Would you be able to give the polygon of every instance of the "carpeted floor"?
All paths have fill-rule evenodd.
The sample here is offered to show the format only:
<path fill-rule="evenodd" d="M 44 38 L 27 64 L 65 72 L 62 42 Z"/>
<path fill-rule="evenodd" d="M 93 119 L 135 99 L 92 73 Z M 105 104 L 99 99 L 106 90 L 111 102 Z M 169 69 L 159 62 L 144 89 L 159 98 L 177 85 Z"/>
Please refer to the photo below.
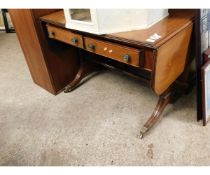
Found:
<path fill-rule="evenodd" d="M 67 94 L 62 93 L 56 96 L 50 94 L 33 83 L 22 52 L 15 34 L 10 34 L 0 33 L 0 146 L 0 165 L 74 165 L 78 166 L 91 165 L 181 165 L 210 165 L 210 124 L 203 128 L 201 123 L 196 123 L 195 98 L 195 90 L 186 96 L 183 96 L 177 103 L 168 106 L 163 115 L 162 121 L 142 140 L 137 137 L 140 129 L 151 113 L 155 106 L 157 101 L 157 96 L 153 94 L 151 90 L 137 81 L 119 73 L 111 72 L 105 72 L 94 77 L 71 93 Z"/>

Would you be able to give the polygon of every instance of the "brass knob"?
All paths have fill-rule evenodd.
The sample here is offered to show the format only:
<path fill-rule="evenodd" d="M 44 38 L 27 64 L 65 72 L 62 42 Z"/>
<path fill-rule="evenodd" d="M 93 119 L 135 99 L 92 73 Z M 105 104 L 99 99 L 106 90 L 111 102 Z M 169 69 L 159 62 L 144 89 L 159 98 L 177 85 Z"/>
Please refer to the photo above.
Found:
<path fill-rule="evenodd" d="M 95 45 L 93 44 L 89 44 L 88 46 L 91 50 L 95 50 Z"/>
<path fill-rule="evenodd" d="M 77 44 L 78 43 L 78 39 L 76 38 L 72 38 L 71 41 L 73 44 Z"/>
<path fill-rule="evenodd" d="M 55 36 L 55 32 L 51 31 L 47 34 L 49 34 L 49 37 L 53 38 Z"/>
<path fill-rule="evenodd" d="M 129 62 L 131 57 L 129 57 L 131 56 L 127 54 L 123 56 L 123 60 L 126 62 Z"/>

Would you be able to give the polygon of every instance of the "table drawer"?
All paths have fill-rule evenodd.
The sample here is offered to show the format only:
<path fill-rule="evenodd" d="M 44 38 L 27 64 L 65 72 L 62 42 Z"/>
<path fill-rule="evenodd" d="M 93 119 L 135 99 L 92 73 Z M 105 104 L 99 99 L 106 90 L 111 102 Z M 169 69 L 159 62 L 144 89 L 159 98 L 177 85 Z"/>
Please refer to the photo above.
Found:
<path fill-rule="evenodd" d="M 111 58 L 116 60 L 133 66 L 138 67 L 140 66 L 140 59 L 141 55 L 144 56 L 140 53 L 143 53 L 143 50 L 139 49 L 132 48 L 125 46 L 117 44 L 99 40 L 87 37 L 84 37 L 85 46 L 86 50 L 103 56 Z"/>
<path fill-rule="evenodd" d="M 81 35 L 71 32 L 71 31 L 60 28 L 54 27 L 56 26 L 48 25 L 47 24 L 48 37 L 54 39 L 61 41 L 74 46 L 81 48 L 83 48 L 83 40 Z"/>

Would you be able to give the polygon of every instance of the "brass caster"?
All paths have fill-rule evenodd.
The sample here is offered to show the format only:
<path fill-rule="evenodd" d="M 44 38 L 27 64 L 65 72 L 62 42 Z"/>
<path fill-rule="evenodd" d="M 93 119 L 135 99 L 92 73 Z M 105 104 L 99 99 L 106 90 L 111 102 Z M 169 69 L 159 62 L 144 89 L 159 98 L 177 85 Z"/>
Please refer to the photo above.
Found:
<path fill-rule="evenodd" d="M 140 132 L 139 138 L 142 139 L 143 139 L 144 136 L 143 133 Z"/>
<path fill-rule="evenodd" d="M 148 128 L 147 128 L 144 126 L 143 126 L 140 131 L 140 133 L 139 138 L 142 139 L 143 139 L 144 135 L 148 130 Z"/>
<path fill-rule="evenodd" d="M 72 91 L 74 89 L 70 86 L 66 86 L 64 90 L 64 93 L 68 93 Z"/>

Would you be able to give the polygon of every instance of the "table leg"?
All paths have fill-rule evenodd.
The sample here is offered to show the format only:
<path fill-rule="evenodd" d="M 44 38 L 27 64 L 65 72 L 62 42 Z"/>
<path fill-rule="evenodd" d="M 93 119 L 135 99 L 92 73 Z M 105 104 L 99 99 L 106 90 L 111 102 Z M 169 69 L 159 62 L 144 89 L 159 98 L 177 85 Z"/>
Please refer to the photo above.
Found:
<path fill-rule="evenodd" d="M 78 86 L 82 79 L 86 77 L 91 74 L 91 73 L 96 72 L 103 69 L 102 68 L 102 67 L 91 62 L 85 62 L 81 63 L 81 64 L 77 74 L 74 79 L 70 84 L 65 87 L 64 92 L 65 93 L 71 92 L 74 89 Z"/>
<path fill-rule="evenodd" d="M 141 129 L 140 132 L 140 138 L 142 139 L 145 133 L 149 131 L 156 123 L 161 117 L 161 115 L 163 111 L 167 105 L 170 101 L 172 92 L 170 91 L 168 91 L 166 92 L 161 95 L 160 96 L 157 104 L 155 109 L 150 117 Z"/>

